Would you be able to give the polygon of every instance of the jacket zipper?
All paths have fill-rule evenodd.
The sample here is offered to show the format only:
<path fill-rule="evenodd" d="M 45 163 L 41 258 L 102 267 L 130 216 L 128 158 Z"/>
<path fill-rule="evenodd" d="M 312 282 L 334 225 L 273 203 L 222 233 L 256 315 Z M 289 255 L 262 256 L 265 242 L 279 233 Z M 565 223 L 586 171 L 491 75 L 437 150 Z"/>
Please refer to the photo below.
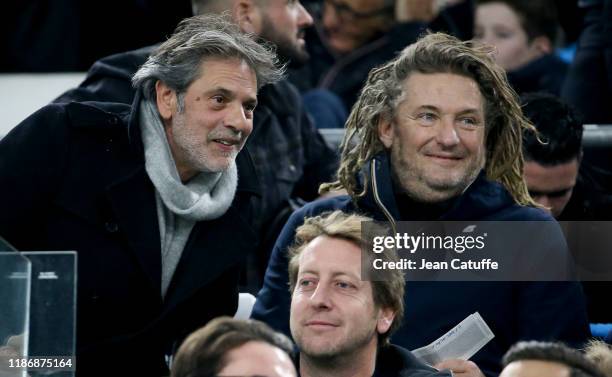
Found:
<path fill-rule="evenodd" d="M 374 199 L 376 203 L 392 226 L 394 234 L 397 234 L 396 222 L 395 221 L 390 213 L 383 203 L 379 196 L 377 185 L 376 175 L 375 170 L 375 165 L 377 162 L 376 160 L 372 160 L 372 164 L 370 166 L 370 180 L 372 184 Z"/>

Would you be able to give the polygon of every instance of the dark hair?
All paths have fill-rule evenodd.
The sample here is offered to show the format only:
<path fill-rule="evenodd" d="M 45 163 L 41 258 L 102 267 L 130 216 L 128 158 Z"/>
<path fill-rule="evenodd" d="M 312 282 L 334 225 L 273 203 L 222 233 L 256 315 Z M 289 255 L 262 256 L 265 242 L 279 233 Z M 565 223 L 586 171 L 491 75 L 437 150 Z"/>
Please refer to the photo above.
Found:
<path fill-rule="evenodd" d="M 544 36 L 548 37 L 553 45 L 555 44 L 559 25 L 558 20 L 558 14 L 555 2 L 552 0 L 477 0 L 477 5 L 492 3 L 501 3 L 506 5 L 516 12 L 519 17 L 522 27 L 525 31 L 530 41 L 539 36 Z"/>
<path fill-rule="evenodd" d="M 568 162 L 574 159 L 580 159 L 582 148 L 582 124 L 574 112 L 569 106 L 553 95 L 541 93 L 531 93 L 521 96 L 522 107 L 524 115 L 531 121 L 538 131 L 538 136 L 530 130 L 524 130 L 523 137 L 524 158 L 529 161 L 534 161 L 542 165 L 555 165 Z"/>
<path fill-rule="evenodd" d="M 267 343 L 284 351 L 291 357 L 293 352 L 293 344 L 285 335 L 276 332 L 264 323 L 254 320 L 239 320 L 227 317 L 220 317 L 211 321 L 205 326 L 197 330 L 187 337 L 177 352 L 172 366 L 171 377 L 202 377 L 215 376 L 225 367 L 227 353 L 251 341 L 257 341 Z"/>
<path fill-rule="evenodd" d="M 524 360 L 535 360 L 561 363 L 569 368 L 571 377 L 605 377 L 601 371 L 599 371 L 595 364 L 588 359 L 584 354 L 561 343 L 554 342 L 524 341 L 517 343 L 508 350 L 504 356 L 502 362 L 504 367 L 513 362 Z"/>

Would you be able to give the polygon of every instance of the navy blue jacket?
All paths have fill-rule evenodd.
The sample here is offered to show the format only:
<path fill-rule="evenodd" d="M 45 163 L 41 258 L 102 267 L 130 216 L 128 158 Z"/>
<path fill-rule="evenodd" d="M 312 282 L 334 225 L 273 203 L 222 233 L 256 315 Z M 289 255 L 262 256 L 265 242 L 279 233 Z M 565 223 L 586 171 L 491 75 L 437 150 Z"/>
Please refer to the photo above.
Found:
<path fill-rule="evenodd" d="M 502 356 L 512 344 L 521 339 L 557 340 L 579 345 L 590 336 L 582 291 L 579 283 L 569 282 L 410 282 L 406 285 L 405 302 L 405 319 L 403 325 L 392 337 L 392 342 L 408 349 L 416 349 L 432 342 L 474 312 L 478 311 L 496 336 L 472 358 L 485 374 L 496 375 L 501 370 L 500 361 Z M 383 221 L 402 219 L 395 201 L 387 156 L 383 153 L 377 156 L 366 168 L 369 179 L 368 194 L 354 203 L 349 196 L 339 196 L 310 203 L 293 214 L 284 228 L 272 252 L 262 289 L 259 293 L 252 316 L 269 324 L 288 335 L 290 296 L 288 289 L 288 280 L 286 250 L 293 241 L 295 229 L 303 223 L 304 218 L 338 209 L 347 212 L 358 212 Z M 517 205 L 509 194 L 500 184 L 488 181 L 482 173 L 466 191 L 440 219 L 445 220 L 479 220 L 484 221 L 553 220 L 547 213 L 539 209 Z"/>
<path fill-rule="evenodd" d="M 518 94 L 522 94 L 532 92 L 545 92 L 557 96 L 561 95 L 561 89 L 563 85 L 568 68 L 567 64 L 554 54 L 549 54 L 541 57 L 516 70 L 508 72 L 507 76 L 510 83 L 513 88 Z"/>

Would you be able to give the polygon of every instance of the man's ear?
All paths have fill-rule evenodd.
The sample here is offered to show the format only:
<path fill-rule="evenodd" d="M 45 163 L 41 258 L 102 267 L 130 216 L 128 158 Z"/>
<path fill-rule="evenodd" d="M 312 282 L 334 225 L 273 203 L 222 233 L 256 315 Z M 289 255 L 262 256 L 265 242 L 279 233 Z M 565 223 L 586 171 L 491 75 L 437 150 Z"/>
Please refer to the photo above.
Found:
<path fill-rule="evenodd" d="M 261 33 L 262 25 L 262 9 L 260 9 L 260 5 L 256 3 L 256 0 L 236 0 L 232 7 L 232 16 L 235 21 L 243 32 L 259 35 Z"/>
<path fill-rule="evenodd" d="M 380 140 L 386 148 L 390 148 L 393 142 L 394 136 L 394 126 L 393 122 L 385 117 L 381 116 L 378 123 L 378 136 Z"/>
<path fill-rule="evenodd" d="M 545 55 L 553 53 L 553 45 L 551 41 L 548 37 L 542 35 L 534 38 L 530 43 L 530 47 L 532 50 L 535 57 L 539 57 Z"/>
<path fill-rule="evenodd" d="M 155 84 L 156 96 L 156 102 L 159 113 L 164 121 L 170 121 L 174 112 L 175 114 L 177 107 L 177 101 L 176 92 L 159 79 Z"/>
<path fill-rule="evenodd" d="M 380 310 L 379 317 L 377 323 L 377 331 L 379 334 L 383 334 L 389 331 L 395 317 L 395 312 L 390 308 L 381 308 Z"/>

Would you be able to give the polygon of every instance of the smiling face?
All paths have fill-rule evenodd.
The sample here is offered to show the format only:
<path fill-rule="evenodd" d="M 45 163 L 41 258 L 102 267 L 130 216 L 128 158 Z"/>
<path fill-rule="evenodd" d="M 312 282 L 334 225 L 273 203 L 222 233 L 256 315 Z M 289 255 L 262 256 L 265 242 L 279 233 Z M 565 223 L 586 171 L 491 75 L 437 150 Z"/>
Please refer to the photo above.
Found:
<path fill-rule="evenodd" d="M 474 39 L 496 47 L 497 51 L 495 55 L 495 60 L 500 66 L 508 71 L 513 71 L 523 66 L 542 55 L 537 43 L 533 43 L 529 41 L 528 36 L 522 25 L 518 14 L 506 4 L 499 2 L 493 2 L 482 4 L 477 6 L 475 19 L 475 24 Z"/>
<path fill-rule="evenodd" d="M 184 95 L 184 106 L 180 112 L 176 92 L 160 81 L 156 85 L 158 110 L 164 122 L 167 139 L 181 179 L 186 181 L 200 172 L 221 172 L 228 168 L 244 145 L 252 130 L 253 111 L 256 105 L 256 77 L 254 72 L 245 62 L 238 59 L 209 59 L 200 65 L 201 74 L 187 89 Z"/>
<path fill-rule="evenodd" d="M 309 243 L 300 254 L 296 285 L 292 295 L 290 325 L 292 335 L 302 354 L 311 359 L 326 359 L 356 354 L 360 351 L 373 356 L 377 345 L 377 334 L 387 332 L 393 320 L 393 312 L 389 309 L 377 308 L 373 300 L 372 286 L 370 282 L 360 280 L 361 268 L 361 248 L 355 244 L 343 239 L 320 236 Z"/>
<path fill-rule="evenodd" d="M 220 376 L 249 376 L 258 375 L 270 377 L 295 377 L 296 373 L 295 368 L 287 353 L 276 347 L 264 342 L 258 341 L 250 341 L 242 345 L 229 351 L 224 358 L 225 365 L 218 374 Z"/>
<path fill-rule="evenodd" d="M 263 3 L 261 29 L 258 34 L 262 38 L 276 45 L 278 54 L 285 59 L 299 64 L 303 64 L 308 60 L 309 56 L 306 50 L 304 38 L 304 29 L 312 25 L 313 20 L 310 15 L 298 0 L 268 0 Z"/>
<path fill-rule="evenodd" d="M 402 96 L 392 120 L 382 120 L 379 124 L 379 137 L 384 146 L 390 150 L 392 169 L 395 181 L 405 193 L 417 200 L 424 202 L 439 202 L 461 194 L 474 180 L 484 166 L 486 153 L 485 144 L 485 124 L 484 101 L 477 84 L 474 80 L 457 74 L 441 73 L 430 74 L 412 73 L 404 83 Z"/>

